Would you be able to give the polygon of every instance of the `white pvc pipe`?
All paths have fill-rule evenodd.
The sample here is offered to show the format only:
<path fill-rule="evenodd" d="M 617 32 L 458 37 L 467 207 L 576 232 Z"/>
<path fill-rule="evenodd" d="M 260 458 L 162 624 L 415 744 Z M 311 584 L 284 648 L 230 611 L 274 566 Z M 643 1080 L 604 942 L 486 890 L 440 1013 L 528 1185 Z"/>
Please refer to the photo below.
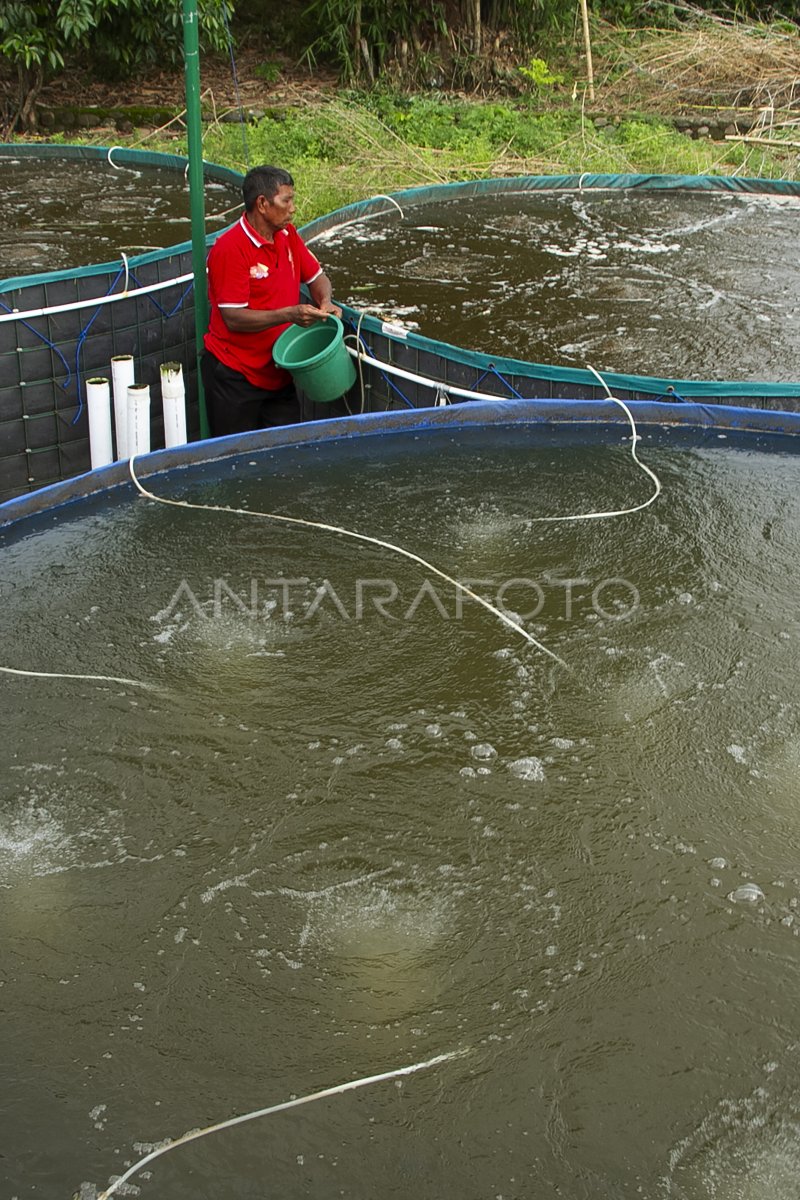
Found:
<path fill-rule="evenodd" d="M 108 378 L 95 378 L 86 381 L 86 389 L 89 429 L 91 464 L 92 470 L 113 463 L 110 387 Z"/>
<path fill-rule="evenodd" d="M 435 390 L 469 399 L 499 401 L 518 399 L 515 395 L 500 396 L 462 388 L 445 382 L 411 372 L 358 351 L 347 344 L 346 350 L 353 358 L 360 359 L 365 365 L 409 381 L 425 385 Z"/>
<path fill-rule="evenodd" d="M 15 310 L 9 313 L 0 313 L 0 323 L 30 319 L 36 317 L 80 310 L 86 308 L 97 308 L 109 303 L 129 299 L 167 289 L 175 285 L 189 282 L 194 278 L 193 274 L 188 273 L 150 285 L 131 290 L 70 303 L 22 311 Z"/>
<path fill-rule="evenodd" d="M 187 440 L 185 394 L 182 364 L 175 362 L 162 364 L 160 371 L 166 448 L 186 444 Z"/>
<path fill-rule="evenodd" d="M 126 460 L 129 456 L 128 429 L 128 411 L 127 398 L 128 388 L 134 384 L 134 360 L 132 355 L 120 355 L 112 358 L 111 363 L 114 403 L 114 420 L 116 439 L 116 460 Z"/>
<path fill-rule="evenodd" d="M 127 429 L 128 451 L 128 458 L 150 453 L 150 386 L 142 384 L 138 385 L 133 384 L 128 387 L 127 394 L 127 410 L 128 420 Z"/>

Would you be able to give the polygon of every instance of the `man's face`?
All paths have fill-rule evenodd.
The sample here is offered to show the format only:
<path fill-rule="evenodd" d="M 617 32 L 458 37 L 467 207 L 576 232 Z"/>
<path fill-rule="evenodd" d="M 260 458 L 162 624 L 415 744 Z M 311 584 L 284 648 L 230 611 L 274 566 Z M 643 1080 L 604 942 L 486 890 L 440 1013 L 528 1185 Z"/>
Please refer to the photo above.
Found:
<path fill-rule="evenodd" d="M 258 201 L 261 214 L 275 232 L 283 228 L 291 221 L 295 211 L 294 196 L 294 189 L 289 185 L 282 185 L 277 192 L 271 199 L 261 196 Z"/>

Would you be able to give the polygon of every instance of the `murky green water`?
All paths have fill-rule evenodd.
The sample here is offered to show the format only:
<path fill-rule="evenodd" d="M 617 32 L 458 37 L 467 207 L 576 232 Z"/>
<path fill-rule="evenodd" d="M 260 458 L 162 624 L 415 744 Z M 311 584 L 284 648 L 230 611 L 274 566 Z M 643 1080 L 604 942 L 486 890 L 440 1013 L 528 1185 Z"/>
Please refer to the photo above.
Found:
<path fill-rule="evenodd" d="M 800 459 L 709 437 L 699 445 L 648 436 L 639 451 L 662 478 L 665 496 L 645 512 L 612 521 L 537 527 L 530 517 L 639 503 L 650 491 L 617 432 L 608 445 L 562 444 L 551 429 L 370 437 L 354 445 L 252 455 L 212 476 L 182 471 L 170 494 L 336 522 L 404 545 L 521 613 L 541 607 L 530 627 L 570 668 L 559 667 L 470 603 L 458 619 L 454 595 L 411 563 L 344 539 L 247 518 L 164 508 L 132 496 L 67 510 L 3 541 L 0 624 L 5 666 L 118 675 L 153 683 L 161 689 L 4 677 L 0 844 L 3 1196 L 69 1196 L 83 1181 L 101 1186 L 160 1139 L 306 1092 L 460 1048 L 470 1053 L 433 1071 L 226 1132 L 169 1154 L 135 1181 L 143 1197 L 502 1197 L 797 1198 L 800 1160 L 798 1065 L 800 958 L 800 655 L 799 651 Z M 748 883 L 764 893 L 754 901 L 732 898 Z"/>
<path fill-rule="evenodd" d="M 313 245 L 334 281 L 337 299 L 415 328 L 427 336 L 490 354 L 543 363 L 677 379 L 794 381 L 800 378 L 800 270 L 796 250 L 799 200 L 789 197 L 669 192 L 573 192 L 487 196 L 408 208 L 403 218 L 387 205 L 387 214 L 322 235 Z"/>
<path fill-rule="evenodd" d="M 156 168 L 113 167 L 106 163 L 44 159 L 37 161 L 0 157 L 0 195 L 4 220 L 0 229 L 0 279 L 117 260 L 123 252 L 129 256 L 182 243 L 190 238 L 188 185 L 181 171 Z M 241 192 L 233 186 L 206 180 L 207 231 L 216 231 L 233 222 L 240 210 L 217 215 L 241 203 Z"/>

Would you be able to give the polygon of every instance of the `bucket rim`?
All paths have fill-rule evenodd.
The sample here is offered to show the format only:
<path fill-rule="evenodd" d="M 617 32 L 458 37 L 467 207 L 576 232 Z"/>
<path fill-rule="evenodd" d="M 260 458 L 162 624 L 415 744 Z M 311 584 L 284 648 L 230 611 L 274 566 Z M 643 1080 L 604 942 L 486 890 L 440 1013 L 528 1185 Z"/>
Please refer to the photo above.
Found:
<path fill-rule="evenodd" d="M 343 338 L 344 328 L 343 322 L 334 314 L 327 314 L 325 321 L 317 322 L 311 326 L 301 326 L 291 323 L 277 338 L 272 349 L 273 359 L 278 366 L 291 372 L 302 371 L 315 366 L 329 355 Z M 289 363 L 283 358 L 284 353 L 307 333 L 315 332 L 321 325 L 323 329 L 328 321 L 334 328 L 334 335 L 322 350 L 298 363 Z"/>

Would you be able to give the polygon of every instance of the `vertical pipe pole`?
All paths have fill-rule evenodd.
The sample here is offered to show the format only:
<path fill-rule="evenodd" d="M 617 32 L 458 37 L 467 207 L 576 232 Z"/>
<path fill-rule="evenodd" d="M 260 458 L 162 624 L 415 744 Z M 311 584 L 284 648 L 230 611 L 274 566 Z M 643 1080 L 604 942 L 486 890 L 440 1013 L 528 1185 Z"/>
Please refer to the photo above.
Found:
<path fill-rule="evenodd" d="M 105 377 L 86 380 L 86 395 L 88 412 L 91 466 L 93 470 L 109 464 L 114 461 L 112 446 L 111 400 L 109 380 Z"/>
<path fill-rule="evenodd" d="M 127 395 L 127 388 L 135 382 L 135 367 L 133 355 L 118 355 L 111 358 L 111 368 L 114 403 L 114 419 L 116 443 L 116 460 L 125 460 L 129 458 L 128 440 Z"/>
<path fill-rule="evenodd" d="M 176 362 L 161 364 L 160 372 L 166 448 L 185 444 L 187 440 L 186 431 L 185 392 L 182 365 Z"/>
<path fill-rule="evenodd" d="M 129 458 L 149 453 L 151 448 L 150 413 L 150 386 L 145 384 L 133 384 L 128 387 L 127 394 L 128 440 L 128 454 Z"/>
<path fill-rule="evenodd" d="M 209 428 L 200 368 L 200 358 L 203 348 L 203 337 L 208 327 L 208 305 L 206 275 L 205 216 L 203 157 L 201 122 L 199 56 L 199 38 L 197 0 L 183 0 L 184 53 L 189 169 L 192 257 L 192 268 L 194 276 L 194 301 L 198 396 L 201 439 L 209 436 Z"/>
<path fill-rule="evenodd" d="M 580 0 L 585 51 L 587 63 L 588 94 L 590 102 L 594 103 L 595 97 L 593 64 L 591 40 L 588 6 L 587 0 Z"/>

